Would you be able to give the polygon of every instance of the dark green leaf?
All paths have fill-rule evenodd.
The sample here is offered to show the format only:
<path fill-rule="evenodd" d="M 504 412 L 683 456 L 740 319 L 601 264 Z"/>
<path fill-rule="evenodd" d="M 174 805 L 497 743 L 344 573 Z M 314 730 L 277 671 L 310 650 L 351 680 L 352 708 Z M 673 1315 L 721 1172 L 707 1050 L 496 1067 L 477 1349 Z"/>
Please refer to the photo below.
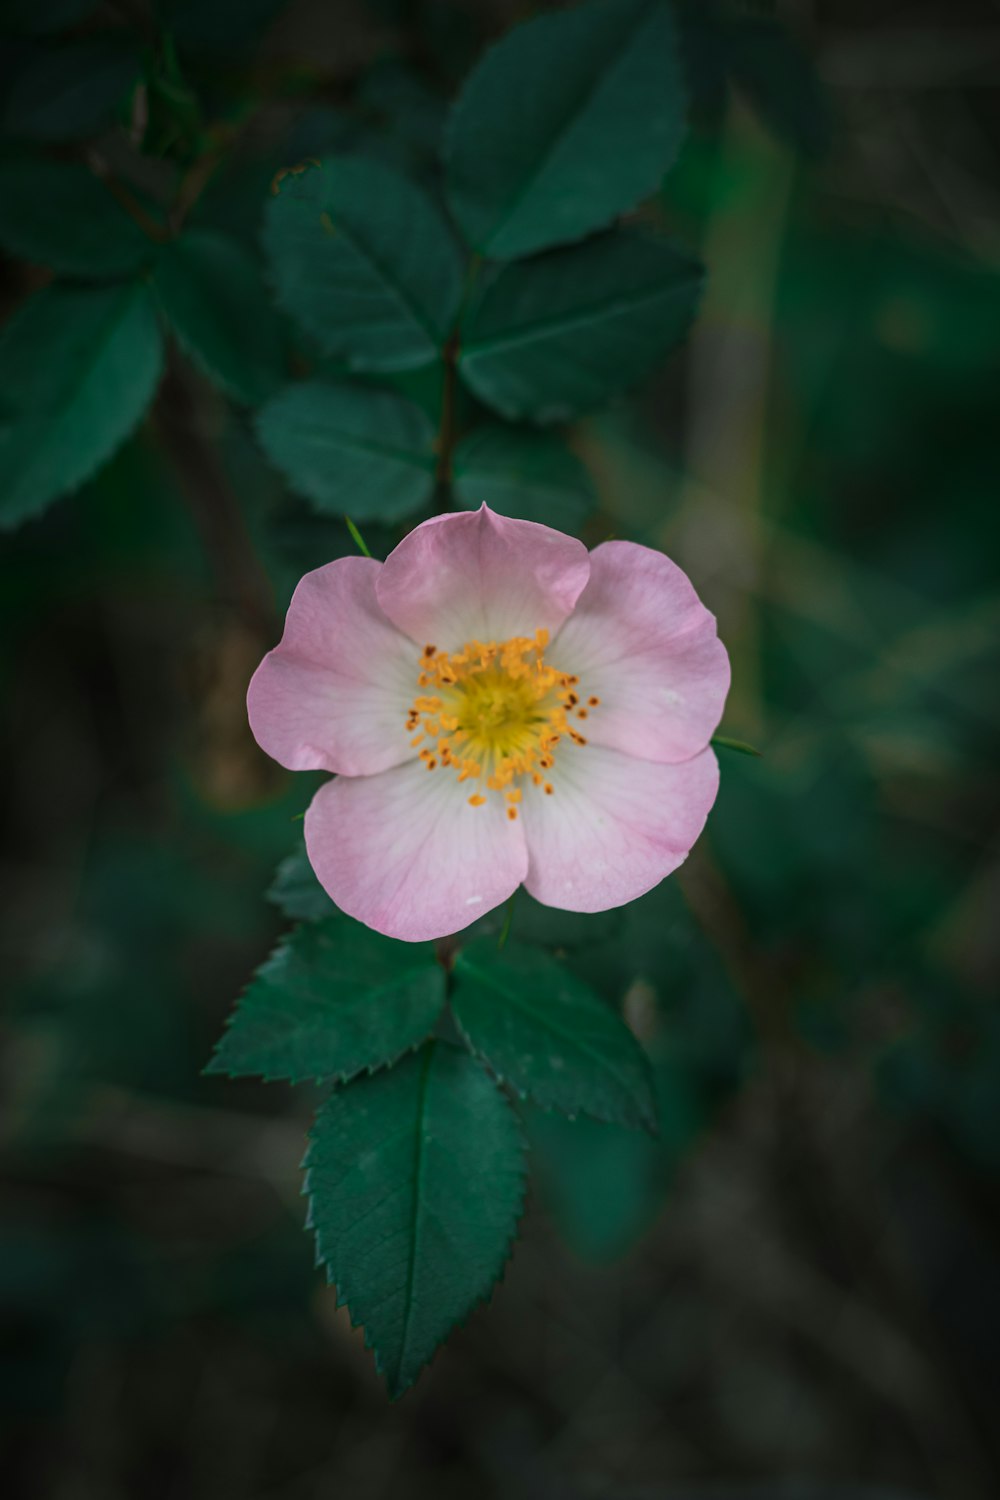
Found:
<path fill-rule="evenodd" d="M 164 311 L 182 346 L 218 385 L 238 399 L 252 403 L 264 399 L 281 385 L 284 373 L 284 356 L 280 321 L 274 311 L 255 260 L 234 238 L 210 229 L 193 229 L 165 249 L 155 266 L 154 285 Z"/>
<path fill-rule="evenodd" d="M 596 407 L 643 376 L 683 336 L 693 316 L 701 284 L 701 267 L 685 253 L 649 236 L 617 230 L 581 246 L 504 268 L 482 291 L 465 320 L 459 370 L 475 394 L 506 418 L 554 422 Z"/>
<path fill-rule="evenodd" d="M 684 98 L 675 28 L 670 8 L 661 0 L 593 0 L 586 4 L 538 18 L 520 26 L 489 51 L 467 81 L 452 116 L 447 153 L 448 189 L 453 210 L 471 245 L 490 258 L 509 259 L 581 237 L 604 226 L 653 191 L 676 154 L 684 127 Z"/>
<path fill-rule="evenodd" d="M 0 525 L 10 526 L 41 511 L 51 500 L 79 485 L 112 454 L 137 424 L 153 395 L 162 369 L 162 340 L 150 291 L 143 283 L 108 288 L 76 289 L 53 285 L 27 300 L 0 336 L 0 387 L 4 404 L 0 417 Z"/>
<path fill-rule="evenodd" d="M 445 975 L 431 944 L 410 944 L 389 939 L 339 915 L 322 923 L 299 927 L 280 943 L 255 976 L 234 1011 L 207 1071 L 231 1076 L 254 1076 L 292 1081 L 343 1079 L 386 1065 L 424 1040 L 431 1033 L 445 1003 Z"/>
<path fill-rule="evenodd" d="M 656 1125 L 648 1062 L 643 1051 L 620 1017 L 561 963 L 539 950 L 509 943 L 502 950 L 491 940 L 481 940 L 458 952 L 454 966 L 455 989 L 450 1001 L 456 1021 L 471 1047 L 486 1060 L 500 1078 L 541 1106 L 629 1125 Z"/>
<path fill-rule="evenodd" d="M 594 1262 L 608 1262 L 628 1250 L 645 1231 L 662 1203 L 665 1174 L 661 1144 L 644 1132 L 582 1116 L 574 1119 L 533 1109 L 527 1114 L 526 1125 L 543 1199 L 550 1208 L 560 1229 L 577 1253 Z"/>
<path fill-rule="evenodd" d="M 286 915 L 299 921 L 318 921 L 336 914 L 335 906 L 320 884 L 310 863 L 303 844 L 297 851 L 284 859 L 278 867 L 272 884 L 267 893 L 268 899 Z"/>
<path fill-rule="evenodd" d="M 431 495 L 435 482 L 434 427 L 421 409 L 401 396 L 358 386 L 336 385 L 316 381 L 290 387 L 266 403 L 258 416 L 258 434 L 267 455 L 286 476 L 290 485 L 324 511 L 350 513 L 355 520 L 396 520 L 415 512 Z"/>
<path fill-rule="evenodd" d="M 220 54 L 225 58 L 253 43 L 258 35 L 288 0 L 168 0 L 165 5 L 166 23 L 179 48 L 211 56 Z"/>
<path fill-rule="evenodd" d="M 753 17 L 741 17 L 732 24 L 729 58 L 733 81 L 749 98 L 754 108 L 775 134 L 809 156 L 820 156 L 829 149 L 832 132 L 831 105 L 812 61 L 783 26 L 770 20 Z"/>
<path fill-rule="evenodd" d="M 68 140 L 93 132 L 102 125 L 138 78 L 139 60 L 131 43 L 113 35 L 71 42 L 41 54 L 20 73 L 8 97 L 3 126 L 9 133 L 38 140 Z"/>
<path fill-rule="evenodd" d="M 488 1295 L 509 1253 L 523 1203 L 524 1165 L 521 1130 L 506 1098 L 479 1065 L 461 1049 L 432 1042 L 392 1068 L 358 1080 L 331 1095 L 318 1114 L 306 1160 L 311 1226 L 316 1233 L 318 1254 L 354 1322 L 365 1325 L 366 1339 L 394 1397 L 402 1393 L 414 1380 L 451 1329 Z"/>
<path fill-rule="evenodd" d="M 676 1167 L 690 1150 L 705 1122 L 706 1109 L 690 1059 L 661 1056 L 654 1067 L 659 1133 L 655 1139 L 643 1132 L 587 1118 L 570 1119 L 528 1107 L 524 1112 L 528 1138 L 534 1152 L 542 1194 L 549 1201 L 559 1226 L 577 1252 L 594 1261 L 606 1261 L 626 1251 L 641 1235 L 658 1213 Z"/>
<path fill-rule="evenodd" d="M 280 301 L 327 355 L 347 360 L 354 369 L 387 371 L 415 368 L 436 358 L 450 333 L 461 295 L 462 269 L 460 256 L 442 215 L 419 188 L 386 166 L 363 158 L 346 157 L 286 174 L 268 207 L 263 235 Z"/>
<path fill-rule="evenodd" d="M 462 507 L 473 509 L 486 502 L 494 511 L 510 516 L 544 523 L 568 532 L 575 532 L 596 504 L 590 478 L 582 462 L 556 437 L 525 429 L 490 423 L 472 432 L 456 447 L 453 464 L 454 493 Z"/>
<path fill-rule="evenodd" d="M 13 255 L 71 275 L 105 277 L 130 273 L 153 258 L 156 248 L 103 184 L 81 165 L 69 162 L 23 159 L 0 161 L 0 244 Z"/>

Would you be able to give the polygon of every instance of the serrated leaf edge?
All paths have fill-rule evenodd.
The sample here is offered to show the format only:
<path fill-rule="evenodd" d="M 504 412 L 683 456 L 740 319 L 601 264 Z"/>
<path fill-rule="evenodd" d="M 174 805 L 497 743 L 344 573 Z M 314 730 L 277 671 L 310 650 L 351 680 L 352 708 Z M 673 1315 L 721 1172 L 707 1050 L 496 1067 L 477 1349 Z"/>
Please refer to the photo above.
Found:
<path fill-rule="evenodd" d="M 520 1181 L 521 1190 L 509 1237 L 503 1255 L 487 1289 L 470 1303 L 466 1310 L 452 1322 L 447 1332 L 417 1368 L 411 1380 L 395 1389 L 390 1381 L 379 1351 L 372 1341 L 367 1325 L 356 1319 L 341 1286 L 330 1273 L 329 1263 L 322 1256 L 312 1221 L 311 1170 L 308 1165 L 309 1149 L 312 1143 L 312 1131 L 300 1168 L 303 1172 L 303 1183 L 300 1191 L 309 1201 L 304 1228 L 314 1235 L 314 1268 L 325 1273 L 326 1284 L 334 1288 L 337 1306 L 347 1308 L 351 1328 L 362 1330 L 365 1349 L 371 1351 L 377 1373 L 385 1380 L 391 1401 L 396 1402 L 411 1389 L 455 1330 L 464 1328 L 474 1313 L 491 1302 L 496 1290 L 501 1286 L 520 1236 L 519 1232 L 526 1211 L 529 1176 L 528 1160 L 532 1149 L 521 1117 L 490 1070 L 485 1068 L 510 1110 L 520 1151 L 520 1167 L 516 1174 Z"/>
<path fill-rule="evenodd" d="M 223 1031 L 213 1047 L 209 1061 L 201 1070 L 202 1076 L 224 1077 L 231 1081 L 258 1079 L 268 1083 L 281 1082 L 296 1086 L 307 1083 L 343 1085 L 363 1076 L 372 1076 L 384 1068 L 391 1067 L 426 1043 L 432 1034 L 433 1028 L 423 1037 L 402 1048 L 388 1059 L 347 1072 L 313 1074 L 275 1073 L 258 1070 L 234 1072 L 226 1068 L 213 1066 L 227 1035 L 236 1021 L 242 1003 L 265 967 L 279 951 L 287 947 L 300 930 L 313 928 L 317 924 L 316 920 L 302 919 L 286 932 L 280 935 L 272 950 L 253 972 L 239 993 L 223 1023 Z M 434 1024 L 438 1023 L 448 1003 L 444 993 Z"/>

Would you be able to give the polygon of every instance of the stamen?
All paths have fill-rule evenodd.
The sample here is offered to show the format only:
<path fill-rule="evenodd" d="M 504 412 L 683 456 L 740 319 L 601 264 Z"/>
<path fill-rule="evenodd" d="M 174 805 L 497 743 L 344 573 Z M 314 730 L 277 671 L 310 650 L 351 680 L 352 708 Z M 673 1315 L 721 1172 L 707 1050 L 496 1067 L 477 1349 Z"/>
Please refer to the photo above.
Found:
<path fill-rule="evenodd" d="M 459 782 L 474 781 L 478 784 L 467 800 L 472 807 L 484 806 L 490 791 L 503 796 L 508 820 L 516 821 L 523 796 L 521 779 L 552 796 L 555 786 L 543 775 L 555 768 L 555 747 L 566 740 L 579 747 L 587 742 L 567 721 L 567 713 L 586 719 L 588 710 L 580 706 L 579 678 L 547 663 L 544 656 L 550 633 L 542 627 L 531 636 L 515 636 L 503 641 L 470 640 L 453 653 L 429 643 L 423 648 L 416 677 L 418 690 L 404 724 L 411 743 L 428 770 L 452 768 Z M 592 696 L 586 701 L 591 708 L 600 701 Z"/>

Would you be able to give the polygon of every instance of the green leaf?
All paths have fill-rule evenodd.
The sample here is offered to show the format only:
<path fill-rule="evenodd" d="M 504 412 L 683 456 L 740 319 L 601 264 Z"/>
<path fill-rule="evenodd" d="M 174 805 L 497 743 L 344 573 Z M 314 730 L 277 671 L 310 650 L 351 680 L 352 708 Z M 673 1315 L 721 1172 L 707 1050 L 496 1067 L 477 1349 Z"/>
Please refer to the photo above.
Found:
<path fill-rule="evenodd" d="M 300 921 L 317 921 L 335 915 L 337 909 L 319 882 L 309 860 L 303 843 L 297 851 L 284 859 L 277 868 L 274 879 L 266 897 L 287 916 Z"/>
<path fill-rule="evenodd" d="M 566 967 L 540 950 L 509 943 L 501 950 L 488 939 L 461 949 L 454 962 L 455 988 L 451 1000 L 453 1014 L 470 1047 L 487 1061 L 498 1077 L 541 1106 L 571 1114 L 584 1113 L 606 1121 L 655 1128 L 656 1117 L 648 1062 L 643 1051 L 620 1017 Z"/>
<path fill-rule="evenodd" d="M 461 296 L 463 263 L 446 223 L 431 200 L 411 182 L 384 165 L 362 158 L 343 157 L 330 160 L 325 166 L 287 172 L 266 212 L 264 238 L 279 299 L 326 354 L 346 361 L 357 370 L 394 371 L 415 368 L 436 358 L 449 336 Z"/>
<path fill-rule="evenodd" d="M 252 403 L 266 398 L 280 386 L 284 377 L 284 355 L 281 326 L 253 256 L 232 237 L 210 229 L 193 229 L 164 249 L 155 267 L 154 286 L 164 312 L 182 346 L 216 383 L 237 399 Z"/>
<path fill-rule="evenodd" d="M 531 1109 L 525 1122 L 541 1193 L 562 1232 L 577 1253 L 590 1261 L 607 1263 L 628 1251 L 648 1227 L 662 1204 L 665 1187 L 664 1155 L 660 1142 L 643 1132 L 581 1116 L 575 1119 Z"/>
<path fill-rule="evenodd" d="M 493 422 L 475 430 L 459 443 L 453 459 L 453 480 L 455 496 L 463 508 L 474 509 L 484 502 L 496 511 L 512 517 L 541 522 L 571 533 L 576 531 L 597 502 L 589 475 L 578 458 L 557 437 Z"/>
<path fill-rule="evenodd" d="M 600 228 L 653 192 L 676 154 L 684 127 L 684 96 L 673 16 L 663 0 L 595 0 L 521 25 L 488 52 L 466 82 L 451 118 L 447 155 L 448 192 L 453 212 L 472 246 L 491 258 L 510 259 L 581 237 Z"/>
<path fill-rule="evenodd" d="M 432 1032 L 445 1003 L 445 975 L 431 944 L 409 944 L 386 938 L 339 915 L 321 923 L 302 926 L 281 942 L 258 971 L 238 1003 L 206 1071 L 235 1077 L 251 1076 L 292 1081 L 343 1079 L 386 1065 L 423 1041 Z"/>
<path fill-rule="evenodd" d="M 677 1167 L 690 1152 L 706 1122 L 708 1106 L 690 1058 L 664 1055 L 661 1035 L 660 1055 L 654 1066 L 659 1131 L 657 1136 L 581 1116 L 573 1119 L 526 1106 L 522 1112 L 543 1202 L 547 1199 L 559 1227 L 577 1253 L 592 1261 L 606 1262 L 626 1252 L 647 1229 L 660 1210 Z"/>
<path fill-rule="evenodd" d="M 166 22 L 173 39 L 181 50 L 229 58 L 253 44 L 259 34 L 285 4 L 287 0 L 168 0 L 163 7 Z"/>
<path fill-rule="evenodd" d="M 729 60 L 733 81 L 748 97 L 756 111 L 775 134 L 808 156 L 820 157 L 829 149 L 833 131 L 833 122 L 830 102 L 814 64 L 785 27 L 771 19 L 740 15 L 732 21 Z"/>
<path fill-rule="evenodd" d="M 63 141 L 96 132 L 138 78 L 139 58 L 131 42 L 111 34 L 66 44 L 40 54 L 21 70 L 8 97 L 3 124 L 8 133 L 38 140 Z"/>
<path fill-rule="evenodd" d="M 564 420 L 596 407 L 644 376 L 685 333 L 694 313 L 701 284 L 701 267 L 685 253 L 648 235 L 616 230 L 580 246 L 503 268 L 482 290 L 464 322 L 459 368 L 462 378 L 478 397 L 508 419 L 528 418 L 541 423 Z"/>
<path fill-rule="evenodd" d="M 0 162 L 0 245 L 13 255 L 70 275 L 101 277 L 128 274 L 152 260 L 157 250 L 103 183 L 79 164 L 59 161 L 14 159 Z"/>
<path fill-rule="evenodd" d="M 291 386 L 270 400 L 260 411 L 256 428 L 267 456 L 284 473 L 290 485 L 322 511 L 351 514 L 356 520 L 398 521 L 421 507 L 432 494 L 435 482 L 434 427 L 420 407 L 396 394 L 357 386 L 337 385 L 317 381 Z"/>
<path fill-rule="evenodd" d="M 0 337 L 0 389 L 3 393 L 0 425 L 0 525 L 8 527 L 38 513 L 54 498 L 77 487 L 115 451 L 137 424 L 155 392 L 162 368 L 162 340 L 151 293 L 143 283 L 105 288 L 77 289 L 53 284 L 23 303 Z"/>
<path fill-rule="evenodd" d="M 356 1324 L 365 1325 L 366 1340 L 394 1398 L 410 1386 L 453 1326 L 489 1294 L 510 1251 L 524 1197 L 524 1150 L 520 1127 L 508 1101 L 480 1066 L 466 1052 L 439 1042 L 429 1044 L 394 1067 L 360 1079 L 331 1095 L 317 1116 L 306 1161 L 311 1226 L 316 1234 L 318 1256 Z"/>

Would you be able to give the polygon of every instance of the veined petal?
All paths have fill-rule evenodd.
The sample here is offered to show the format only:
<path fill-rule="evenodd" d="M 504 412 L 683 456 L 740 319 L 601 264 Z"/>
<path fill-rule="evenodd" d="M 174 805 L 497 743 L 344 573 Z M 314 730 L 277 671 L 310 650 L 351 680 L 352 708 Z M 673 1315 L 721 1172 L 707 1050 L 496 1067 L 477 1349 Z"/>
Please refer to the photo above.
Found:
<path fill-rule="evenodd" d="M 470 787 L 444 768 L 429 772 L 417 761 L 374 776 L 338 778 L 319 789 L 305 818 L 305 837 L 310 862 L 326 892 L 344 912 L 388 936 L 409 941 L 430 940 L 460 930 L 508 898 L 525 877 L 528 861 L 520 821 L 509 821 L 502 800 L 494 797 L 478 808 L 469 804 Z"/>
<path fill-rule="evenodd" d="M 609 541 L 592 551 L 590 581 L 548 653 L 564 669 L 581 677 L 581 697 L 597 696 L 601 702 L 588 717 L 585 734 L 590 742 L 655 762 L 680 762 L 705 748 L 720 721 L 731 678 L 728 654 L 717 636 L 715 617 L 704 607 L 684 572 L 662 553 L 627 541 Z"/>
<path fill-rule="evenodd" d="M 718 790 L 719 774 L 715 754 L 709 748 L 682 764 L 663 764 L 638 759 L 590 743 L 559 755 L 552 796 L 531 784 L 523 789 L 522 820 L 530 861 L 525 884 L 531 895 L 544 904 L 572 911 L 595 912 L 625 904 L 648 891 L 682 863 L 701 832 Z"/>
<path fill-rule="evenodd" d="M 416 642 L 452 651 L 471 640 L 500 641 L 516 636 L 533 636 L 541 627 L 553 634 L 567 617 L 585 586 L 589 575 L 588 552 L 581 542 L 543 525 L 499 516 L 484 505 L 479 511 L 447 514 L 431 518 L 408 534 L 387 559 L 376 584 L 379 603 L 390 620 Z"/>
<path fill-rule="evenodd" d="M 381 772 L 415 756 L 404 725 L 416 682 L 419 652 L 386 618 L 376 600 L 375 585 L 382 564 L 367 558 L 347 556 L 303 576 L 289 605 L 282 641 L 262 661 L 250 683 L 247 702 L 251 728 L 260 746 L 279 763 L 291 770 L 320 769 L 356 776 Z"/>

